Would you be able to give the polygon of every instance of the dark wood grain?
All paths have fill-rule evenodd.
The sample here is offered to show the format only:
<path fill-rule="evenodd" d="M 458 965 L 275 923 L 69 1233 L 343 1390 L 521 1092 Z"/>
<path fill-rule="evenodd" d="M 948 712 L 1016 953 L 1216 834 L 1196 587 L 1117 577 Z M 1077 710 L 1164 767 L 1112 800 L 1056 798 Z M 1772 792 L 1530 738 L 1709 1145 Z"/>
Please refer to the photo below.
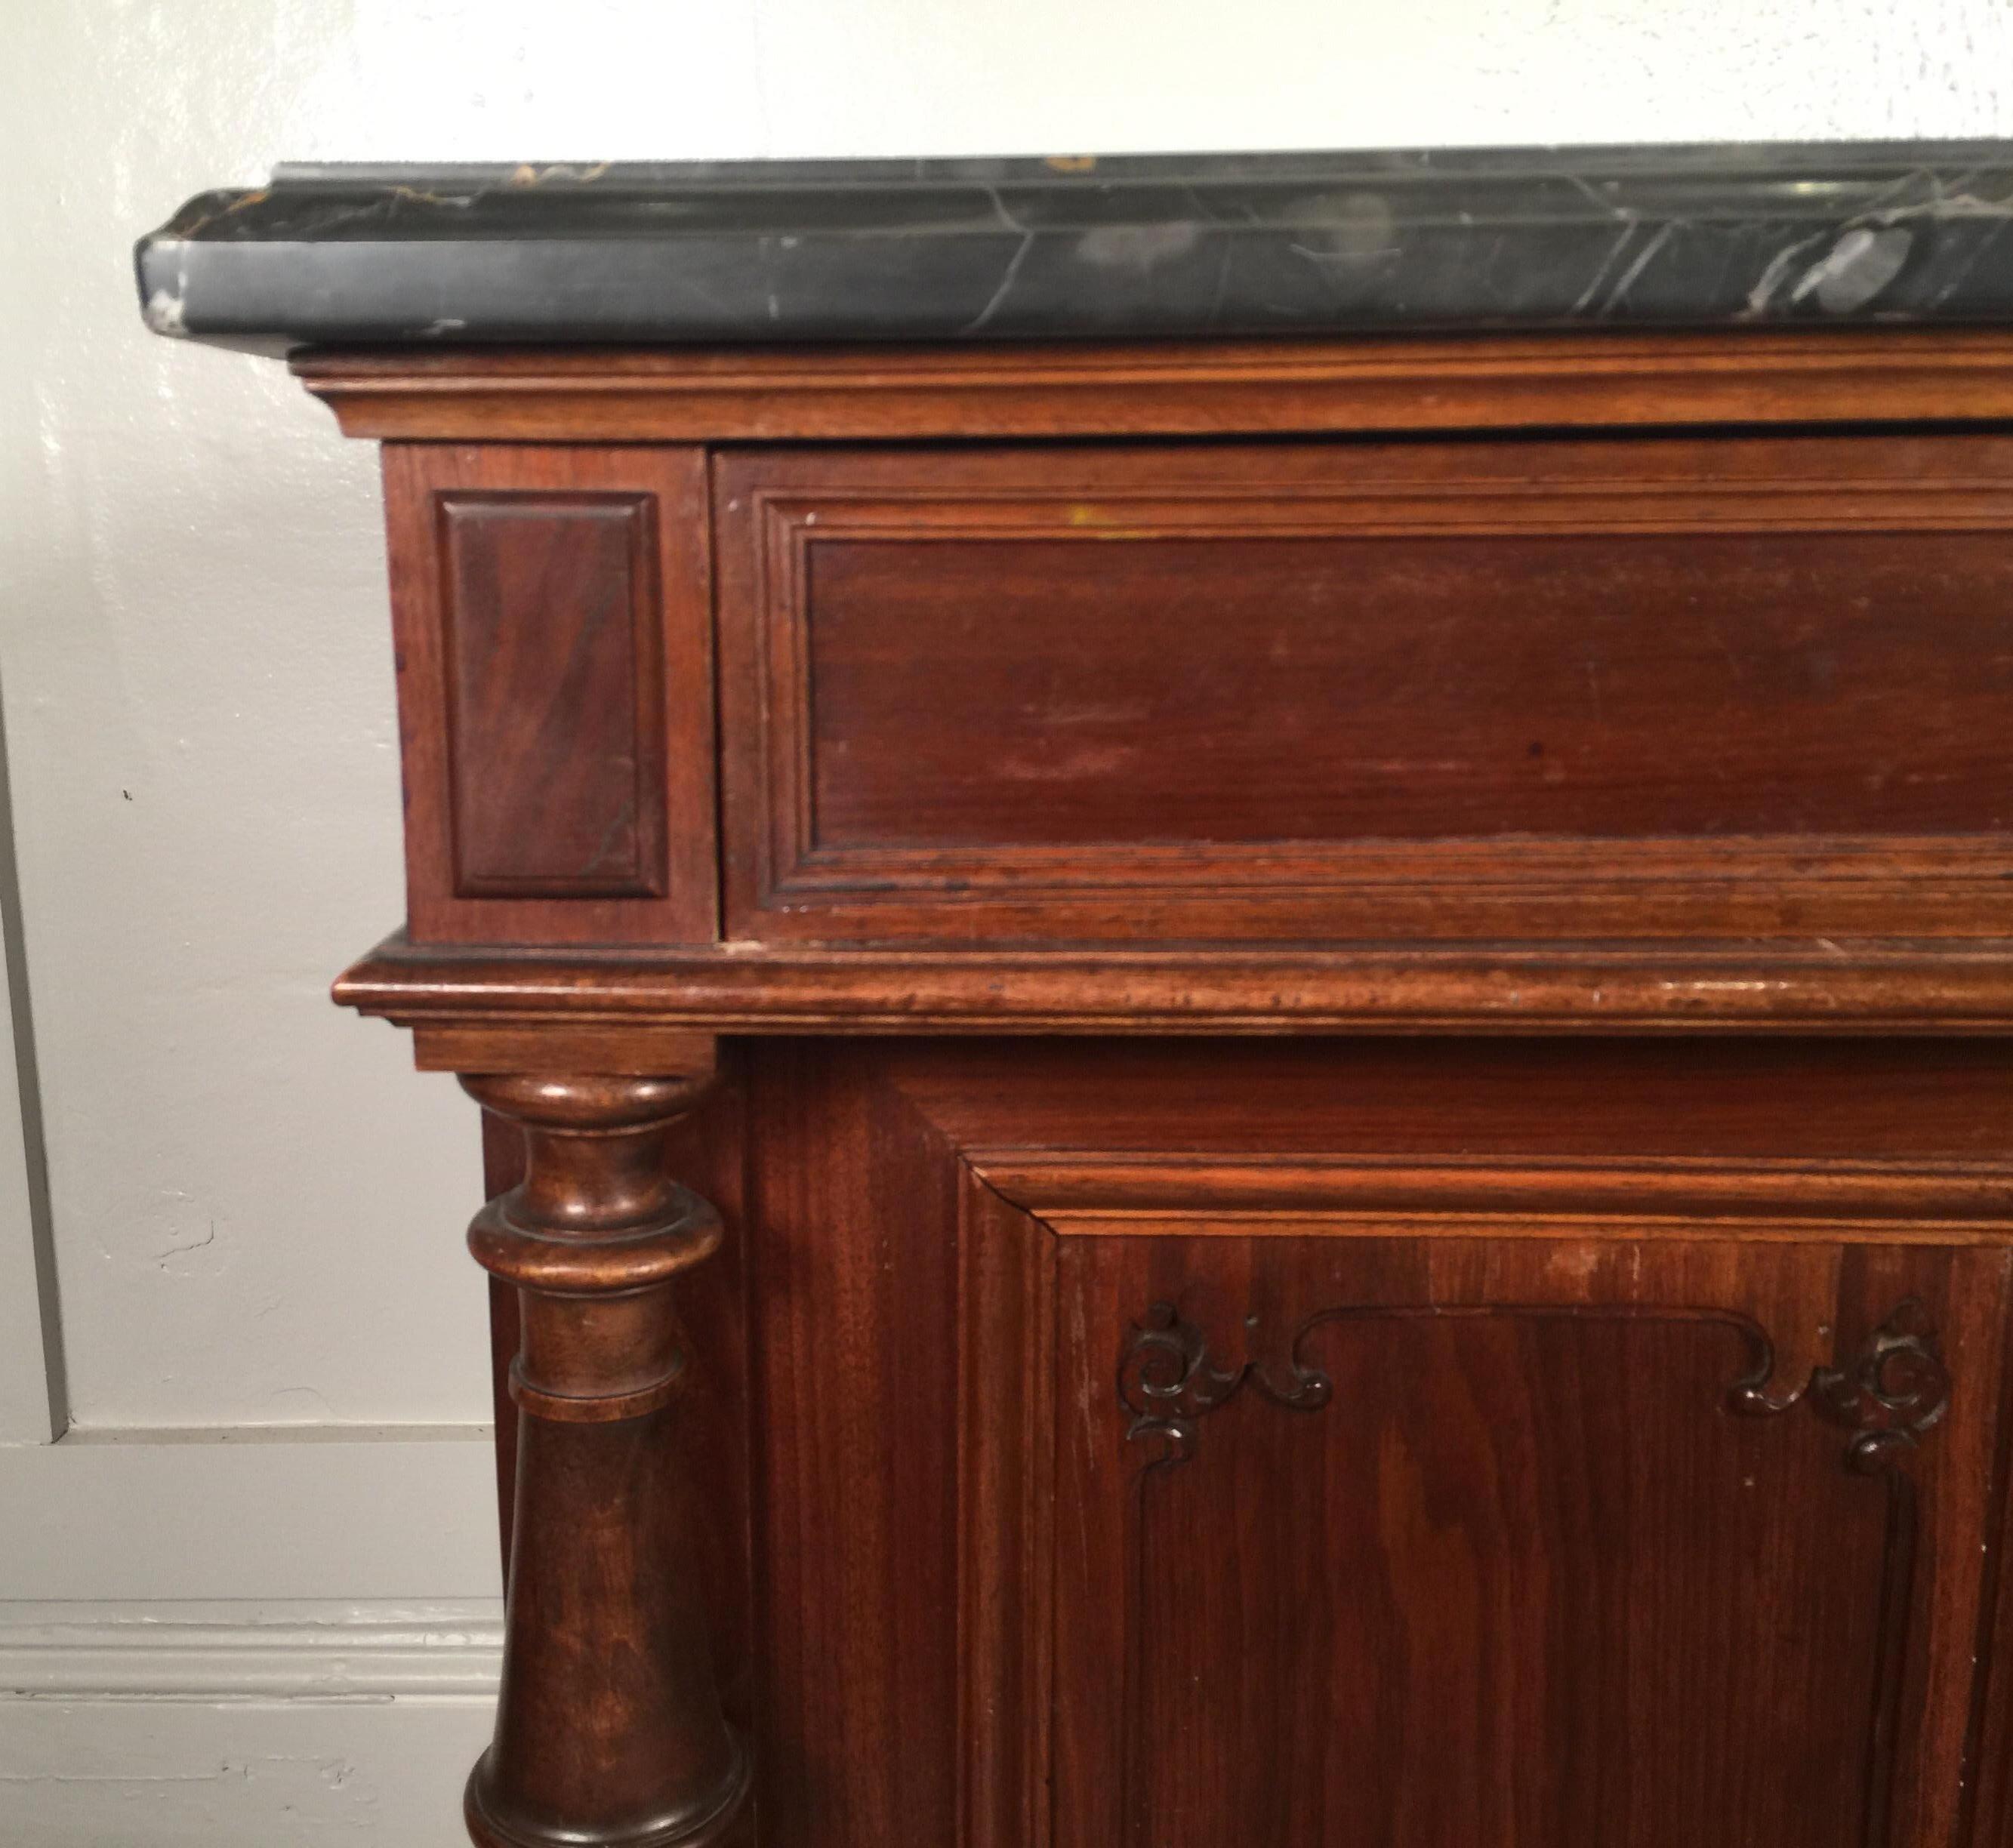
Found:
<path fill-rule="evenodd" d="M 715 916 L 711 650 L 703 459 L 696 449 L 478 449 L 388 446 L 384 468 L 406 793 L 409 920 L 420 940 L 641 943 L 710 939 Z"/>
<path fill-rule="evenodd" d="M 666 882 L 662 613 L 650 496 L 450 493 L 437 500 L 446 584 L 443 600 L 455 895 L 459 897 L 663 896 Z"/>
<path fill-rule="evenodd" d="M 760 1825 L 770 1842 L 860 1844 L 953 1840 L 958 1776 L 955 1514 L 960 1499 L 955 1226 L 960 1176 L 954 1150 L 923 1117 L 885 1086 L 834 1082 L 821 1050 L 783 1046 L 754 1060 L 748 1236 L 753 1310 L 755 1473 L 761 1485 L 753 1547 L 760 1657 Z"/>
<path fill-rule="evenodd" d="M 728 931 L 747 939 L 1268 938 L 1997 934 L 2008 928 L 2013 771 L 1999 719 L 2013 702 L 2013 446 L 1997 437 L 1123 449 L 1039 455 L 1011 450 L 747 452 L 718 466 Z"/>
<path fill-rule="evenodd" d="M 689 1357 L 682 1395 L 683 1413 L 673 1432 L 687 1479 L 698 1484 L 710 1517 L 692 1529 L 688 1540 L 704 1591 L 722 1703 L 731 1721 L 745 1731 L 752 1721 L 750 1604 L 748 1582 L 748 1374 L 744 1246 L 739 1234 L 746 1188 L 745 1088 L 731 1051 L 720 1060 L 717 1079 L 692 1110 L 671 1122 L 665 1142 L 668 1169 L 721 1213 L 726 1228 L 720 1252 L 682 1277 L 674 1306 L 681 1346 Z M 510 1384 L 523 1338 L 518 1291 L 503 1278 L 489 1278 L 492 1385 L 504 1579 L 508 1582 L 518 1446 L 518 1414 Z M 523 1128 L 506 1115 L 486 1110 L 481 1113 L 484 1196 L 495 1200 L 524 1180 L 526 1146 Z M 665 1042 L 653 1071 L 703 1071 L 715 1059 L 709 1042 Z M 498 1071 L 462 1061 L 438 1069 Z M 548 1039 L 547 1052 L 574 1049 L 563 1040 Z"/>
<path fill-rule="evenodd" d="M 649 1071 L 653 1049 L 695 1031 L 1169 1033 L 1268 1035 L 1463 1032 L 1472 1035 L 2004 1035 L 2013 1030 L 2013 943 L 1824 939 L 1813 943 L 1367 945 L 1338 949 L 1215 945 L 947 949 L 780 945 L 597 956 L 420 948 L 399 936 L 387 941 L 334 983 L 338 1002 L 428 1034 L 475 1032 L 513 1061 L 535 1053 L 534 1035 L 601 1035 L 604 1055 L 644 1061 L 607 1069 Z"/>
<path fill-rule="evenodd" d="M 1997 727 L 2013 683 L 2013 558 L 1999 533 L 1943 535 L 1908 548 L 1868 533 L 1126 540 L 814 541 L 806 565 L 814 849 L 1181 843 L 1235 844 L 1461 837 L 2002 833 L 2008 825 L 2009 747 Z"/>
<path fill-rule="evenodd" d="M 1518 1178 L 1551 1169 L 1561 1177 L 1536 1205 L 1539 1214 L 1601 1210 L 1597 1199 L 1570 1199 L 1564 1176 L 1676 1164 L 1672 1174 L 1741 1175 L 1747 1163 L 1790 1161 L 1818 1199 L 1870 1173 L 1939 1172 L 1953 1184 L 2013 1165 L 2013 1060 L 1997 1042 L 1613 1040 L 1413 1038 L 1219 1042 L 1107 1039 L 1072 1045 L 1007 1039 L 897 1042 L 888 1049 L 889 1078 L 959 1146 L 985 1149 L 988 1173 L 1018 1174 L 1006 1150 L 1040 1152 L 1039 1189 L 1016 1196 L 1047 1209 L 1077 1199 L 1057 1169 L 1088 1158 L 1120 1180 L 1148 1157 L 1180 1157 L 1184 1196 L 1250 1205 L 1253 1170 L 1290 1172 L 1296 1159 L 1386 1163 L 1417 1177 L 1406 1199 L 1418 1210 L 1419 1179 L 1464 1167 L 1478 1197 L 1501 1213 L 1522 1207 Z M 1925 1210 L 1924 1218 L 2000 1217 L 2001 1196 L 1974 1196 L 1968 1211 Z M 1892 1218 L 1855 1192 L 1845 1217 Z M 1706 1196 L 1697 1195 L 1682 1209 L 1697 1214 Z"/>
<path fill-rule="evenodd" d="M 563 1843 L 725 1845 L 747 1841 L 748 1754 L 721 1714 L 699 1582 L 691 1567 L 692 1505 L 671 1420 L 687 1364 L 668 1299 L 671 1280 L 713 1253 L 721 1237 L 716 1210 L 669 1177 L 664 1131 L 703 1089 L 704 1074 L 670 1079 L 471 1076 L 464 1081 L 484 1107 L 520 1126 L 526 1145 L 524 1180 L 477 1215 L 470 1246 L 487 1271 L 519 1292 L 520 1346 L 510 1375 L 517 1446 L 502 1682 L 494 1741 L 470 1778 L 466 1818 L 482 1848 L 558 1848 Z"/>
<path fill-rule="evenodd" d="M 2013 1169 L 2004 1160 L 2005 1061 L 1983 1047 L 1961 1069 L 1933 1046 L 1199 1046 L 780 1043 L 750 1055 L 756 1137 L 746 1221 L 758 1368 L 754 1422 L 763 1825 L 819 1847 L 888 1839 L 1221 1842 L 1259 1816 L 1265 1840 L 1329 1842 L 1346 1818 L 1375 1817 L 1381 1840 L 1592 1839 L 1647 1848 L 1712 1838 L 1921 1848 L 1954 1839 L 1975 1690 L 2002 1403 Z M 1120 1384 L 1128 1344 L 1160 1301 L 1200 1329 L 1213 1368 L 1317 1367 L 1332 1382 L 1323 1405 L 1293 1410 L 1251 1378 L 1195 1421 L 1190 1462 L 1167 1471 Z M 1896 1317 L 1920 1317 L 1946 1384 L 1911 1402 L 1905 1373 L 1881 1374 L 1893 1406 L 1867 1396 L 1866 1357 Z M 1901 1447 L 1860 1468 L 1854 1446 L 1890 1431 Z"/>
<path fill-rule="evenodd" d="M 409 855 L 408 928 L 338 982 L 339 1000 L 412 1029 L 423 1067 L 460 1072 L 489 1110 L 477 1253 L 494 1273 L 510 1592 L 504 1697 L 467 1813 L 484 1848 L 1225 1848 L 1225 1844 L 2002 1848 L 2013 1843 L 2013 334 L 1873 328 L 1164 345 L 300 355 L 295 369 L 384 459 Z"/>
<path fill-rule="evenodd" d="M 1181 1235 L 1178 1221 L 1062 1241 L 1059 1278 L 1058 1499 L 1085 1511 L 1085 1542 L 1060 1559 L 1054 1607 L 1059 1839 L 1215 1842 L 1252 1827 L 1268 1842 L 1328 1843 L 1346 1821 L 1393 1844 L 1513 1839 L 1679 1845 L 1714 1838 L 1822 1845 L 1945 1839 L 1958 1784 L 1965 1708 L 1921 1691 L 1961 1684 L 1979 1608 L 1976 1550 L 1924 1555 L 1921 1536 L 1975 1523 L 1993 1449 L 1993 1410 L 1961 1416 L 1965 1392 L 1991 1394 L 2005 1264 L 1999 1253 L 1917 1253 L 1904 1264 L 1815 1241 L 1762 1251 L 1666 1236 L 1653 1243 Z M 1896 1304 L 1866 1296 L 1868 1270 L 1893 1278 L 1925 1328 L 1955 1293 L 1961 1326 L 1932 1336 L 1948 1374 L 1884 1426 L 1903 1448 L 1868 1471 L 1843 1466 L 1859 1428 L 1834 1428 L 1812 1378 L 1856 1357 Z M 1195 1349 L 1203 1391 L 1180 1396 L 1181 1354 L 1135 1345 L 1158 1302 Z M 1119 1403 L 1087 1421 L 1074 1407 L 1106 1393 L 1121 1355 Z M 1821 1329 L 1836 1329 L 1843 1353 L 1813 1352 Z M 1752 1395 L 1775 1415 L 1742 1415 Z"/>
<path fill-rule="evenodd" d="M 2004 329 L 1825 329 L 1249 341 L 717 349 L 310 352 L 295 356 L 295 369 L 354 436 L 456 441 L 631 442 L 979 437 L 1053 438 L 1603 427 L 1664 427 L 2013 418 L 2013 339 Z"/>
<path fill-rule="evenodd" d="M 492 1276 L 488 1281 L 492 1367 L 491 1388 L 499 1514 L 499 1532 L 503 1581 L 508 1585 L 517 1460 L 517 1412 L 510 1390 L 510 1375 L 521 1342 L 521 1324 L 517 1290 L 503 1280 Z M 522 1128 L 506 1117 L 486 1110 L 481 1113 L 482 1169 L 484 1199 L 495 1199 L 517 1187 L 524 1178 L 525 1148 Z"/>

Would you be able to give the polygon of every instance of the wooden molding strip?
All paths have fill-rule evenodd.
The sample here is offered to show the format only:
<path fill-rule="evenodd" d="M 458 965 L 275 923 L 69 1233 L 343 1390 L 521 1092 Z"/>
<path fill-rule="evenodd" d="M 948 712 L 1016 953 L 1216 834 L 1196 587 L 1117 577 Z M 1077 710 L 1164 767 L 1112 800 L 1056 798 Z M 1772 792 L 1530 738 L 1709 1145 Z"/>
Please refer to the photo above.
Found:
<path fill-rule="evenodd" d="M 305 351 L 292 368 L 351 436 L 422 440 L 583 441 L 1173 434 L 1983 420 L 2013 417 L 2013 330 L 1840 330 L 1757 331 L 1214 342 L 623 350 Z"/>
<path fill-rule="evenodd" d="M 649 1033 L 900 1032 L 1292 1033 L 1446 1031 L 1450 1032 L 2013 1034 L 2013 942 L 2000 939 L 1870 944 L 1526 945 L 1271 950 L 1230 948 L 975 951 L 728 945 L 690 950 L 522 952 L 419 948 L 395 936 L 337 980 L 337 1002 L 408 1028 L 507 1030 L 521 1049 L 526 1031 L 624 1028 Z"/>
<path fill-rule="evenodd" d="M 1313 1219 L 1360 1218 L 1373 1226 L 1418 1219 L 1494 1235 L 1507 1226 L 1536 1224 L 1555 1235 L 1568 1220 L 1625 1228 L 1683 1227 L 1689 1236 L 1712 1236 L 1722 1224 L 1805 1230 L 1835 1239 L 1843 1224 L 1871 1224 L 1887 1240 L 1900 1224 L 1933 1241 L 1985 1235 L 2002 1242 L 2013 1217 L 2013 1167 L 1955 1162 L 1925 1166 L 1872 1162 L 1663 1157 L 1629 1160 L 1436 1157 L 1269 1157 L 971 1147 L 961 1153 L 981 1180 L 1023 1210 L 1046 1220 L 1164 1222 L 1171 1216 L 1221 1222 L 1225 1231 L 1249 1232 L 1255 1220 L 1280 1220 L 1284 1231 Z"/>

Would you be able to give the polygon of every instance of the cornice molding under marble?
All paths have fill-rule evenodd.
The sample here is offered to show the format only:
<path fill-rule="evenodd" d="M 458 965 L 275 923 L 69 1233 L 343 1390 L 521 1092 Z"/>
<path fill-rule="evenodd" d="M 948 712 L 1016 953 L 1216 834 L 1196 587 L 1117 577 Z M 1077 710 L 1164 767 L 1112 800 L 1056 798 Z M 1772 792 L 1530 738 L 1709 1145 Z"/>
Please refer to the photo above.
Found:
<path fill-rule="evenodd" d="M 202 194 L 138 247 L 141 302 L 159 333 L 277 350 L 304 344 L 661 343 L 1196 338 L 1398 330 L 2013 322 L 2013 141 L 1536 148 L 973 160 L 446 166 L 281 166 L 264 189 Z"/>

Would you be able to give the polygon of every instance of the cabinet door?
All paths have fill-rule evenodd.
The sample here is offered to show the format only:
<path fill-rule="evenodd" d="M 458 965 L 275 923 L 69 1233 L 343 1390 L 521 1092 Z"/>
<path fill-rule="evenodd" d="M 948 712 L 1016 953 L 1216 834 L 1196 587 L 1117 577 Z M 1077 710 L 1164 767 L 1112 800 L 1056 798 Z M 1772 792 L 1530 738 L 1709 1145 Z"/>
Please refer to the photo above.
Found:
<path fill-rule="evenodd" d="M 1983 1848 L 2008 1835 L 2000 1540 L 2012 1174 L 2002 1154 L 2013 1072 L 1992 1046 L 1390 1042 L 764 1046 L 747 1070 L 755 1691 L 765 1839 L 846 1848 L 896 1840 L 1021 1848 Z"/>
<path fill-rule="evenodd" d="M 1796 1239 L 1741 1244 L 1672 1230 L 1575 1237 L 1423 1235 L 1296 1218 L 1060 1226 L 1054 1247 L 1053 1567 L 1051 1614 L 1023 1614 L 1051 1637 L 1056 1843 L 1444 1848 L 1453 1843 L 1751 1844 L 1797 1848 L 1947 1839 L 1959 1790 L 1979 1604 L 1983 1496 L 1990 1474 L 2002 1261 L 1997 1253 Z"/>

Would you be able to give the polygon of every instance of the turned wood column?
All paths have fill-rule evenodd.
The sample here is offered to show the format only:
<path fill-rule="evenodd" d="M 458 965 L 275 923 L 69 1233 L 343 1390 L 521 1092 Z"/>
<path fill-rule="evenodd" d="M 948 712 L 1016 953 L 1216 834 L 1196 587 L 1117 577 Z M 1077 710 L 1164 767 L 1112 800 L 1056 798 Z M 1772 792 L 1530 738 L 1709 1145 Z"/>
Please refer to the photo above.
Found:
<path fill-rule="evenodd" d="M 745 1840 L 748 1764 L 745 1747 L 722 1719 L 701 1603 L 679 1526 L 688 1497 L 677 1482 L 670 1421 L 683 1367 L 670 1300 L 674 1278 L 716 1249 L 721 1234 L 717 1213 L 666 1172 L 663 1130 L 698 1102 L 706 1078 L 463 1076 L 463 1085 L 488 1109 L 522 1126 L 527 1145 L 525 1179 L 476 1217 L 468 1237 L 478 1262 L 520 1291 L 523 1335 L 510 1385 L 520 1418 L 502 1682 L 494 1739 L 469 1781 L 466 1820 L 482 1848 L 710 1847 Z"/>

